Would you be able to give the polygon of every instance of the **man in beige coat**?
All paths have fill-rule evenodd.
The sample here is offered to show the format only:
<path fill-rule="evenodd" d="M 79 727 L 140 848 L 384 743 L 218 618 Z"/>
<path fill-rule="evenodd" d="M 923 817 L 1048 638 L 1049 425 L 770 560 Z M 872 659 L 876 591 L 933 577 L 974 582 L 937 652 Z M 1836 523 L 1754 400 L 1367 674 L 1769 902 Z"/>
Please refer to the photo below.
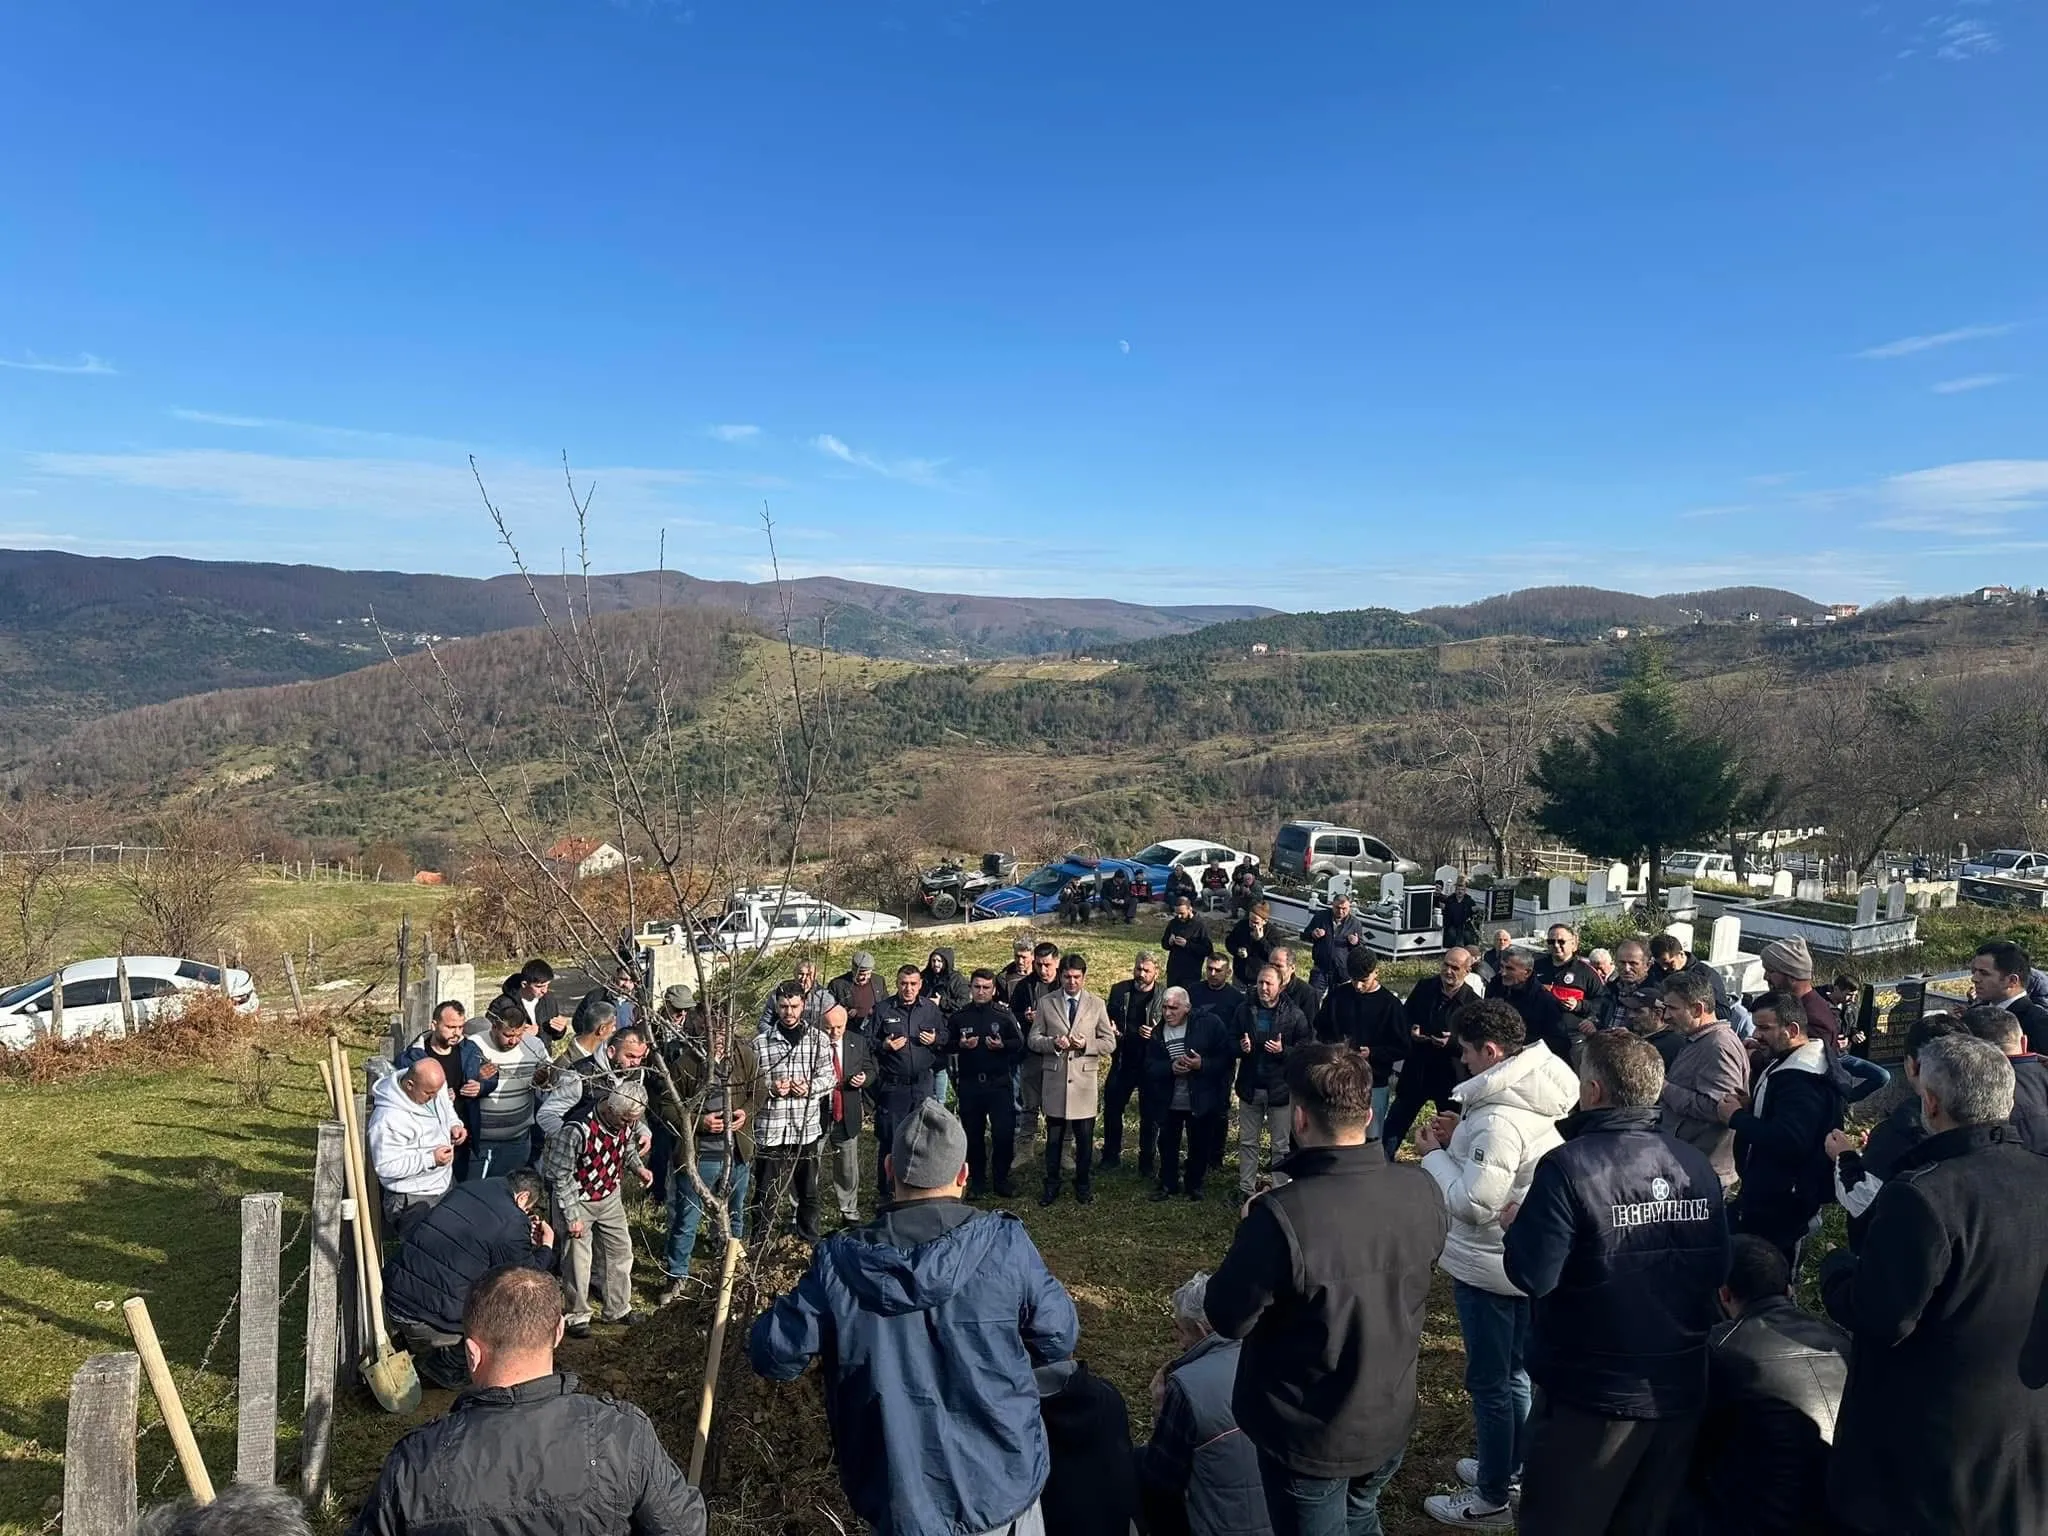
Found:
<path fill-rule="evenodd" d="M 1047 1126 L 1044 1154 L 1045 1182 L 1040 1204 L 1049 1207 L 1058 1197 L 1061 1181 L 1061 1146 L 1072 1137 L 1076 1199 L 1084 1205 L 1092 1202 L 1093 1137 L 1103 1059 L 1115 1055 L 1117 1036 L 1103 1000 L 1086 990 L 1086 958 L 1071 952 L 1062 959 L 1059 989 L 1041 997 L 1036 1004 L 1028 1046 L 1040 1057 L 1042 1107 Z"/>

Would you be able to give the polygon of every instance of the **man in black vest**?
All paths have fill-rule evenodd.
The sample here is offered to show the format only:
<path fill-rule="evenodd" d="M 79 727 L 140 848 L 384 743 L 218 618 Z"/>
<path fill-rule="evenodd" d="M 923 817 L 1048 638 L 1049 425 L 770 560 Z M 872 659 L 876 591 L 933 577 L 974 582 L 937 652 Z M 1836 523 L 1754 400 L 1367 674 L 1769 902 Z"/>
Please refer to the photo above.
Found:
<path fill-rule="evenodd" d="M 1394 1161 L 1401 1143 L 1426 1102 L 1434 1102 L 1439 1112 L 1454 1108 L 1448 1096 L 1458 1080 L 1460 1064 L 1452 1036 L 1452 1016 L 1478 996 L 1466 983 L 1472 960 L 1468 951 L 1453 947 L 1441 957 L 1439 978 L 1417 982 L 1404 1006 L 1409 1039 L 1382 1136 L 1386 1161 Z"/>
<path fill-rule="evenodd" d="M 1024 1035 L 1009 1007 L 997 999 L 997 979 L 985 968 L 971 972 L 969 1003 L 954 1014 L 951 1023 L 958 1064 L 959 1115 L 967 1140 L 968 1200 L 980 1199 L 992 1185 L 997 1198 L 1012 1197 L 1011 1167 L 1014 1157 L 1016 1118 L 1013 1083 L 1016 1068 L 1026 1056 Z"/>
<path fill-rule="evenodd" d="M 1139 1097 L 1138 1173 L 1145 1178 L 1153 1177 L 1158 1129 L 1157 1120 L 1142 1091 L 1147 1046 L 1160 1021 L 1164 990 L 1160 985 L 1159 961 L 1151 952 L 1140 952 L 1134 961 L 1132 978 L 1111 986 L 1107 1002 L 1110 1019 L 1117 1031 L 1118 1043 L 1106 1090 L 1101 1166 L 1106 1169 L 1120 1166 L 1125 1114 L 1131 1097 Z"/>
<path fill-rule="evenodd" d="M 1629 1536 L 1662 1530 L 1684 1479 L 1706 1397 L 1708 1341 L 1731 1250 L 1719 1178 L 1705 1154 L 1658 1128 L 1664 1066 L 1654 1047 L 1631 1034 L 1609 1031 L 1587 1037 L 1580 1062 L 1581 1109 L 1558 1124 L 1566 1142 L 1540 1160 L 1525 1200 L 1502 1211 L 1506 1279 L 1533 1299 L 1528 1369 L 1539 1394 L 1529 1424 L 1518 1529 L 1524 1536 Z"/>
<path fill-rule="evenodd" d="M 1430 1175 L 1411 1165 L 1390 1165 L 1368 1142 L 1373 1077 L 1367 1061 L 1346 1045 L 1307 1044 L 1289 1054 L 1287 1073 L 1295 1152 L 1284 1162 L 1288 1182 L 1250 1200 L 1227 1255 L 1206 1289 L 1205 1314 L 1218 1335 L 1244 1340 L 1232 1401 L 1239 1428 L 1257 1449 L 1269 1516 L 1275 1533 L 1327 1536 L 1376 1530 L 1379 1495 L 1399 1467 L 1417 1412 L 1416 1364 L 1433 1269 L 1448 1234 L 1449 1215 Z"/>

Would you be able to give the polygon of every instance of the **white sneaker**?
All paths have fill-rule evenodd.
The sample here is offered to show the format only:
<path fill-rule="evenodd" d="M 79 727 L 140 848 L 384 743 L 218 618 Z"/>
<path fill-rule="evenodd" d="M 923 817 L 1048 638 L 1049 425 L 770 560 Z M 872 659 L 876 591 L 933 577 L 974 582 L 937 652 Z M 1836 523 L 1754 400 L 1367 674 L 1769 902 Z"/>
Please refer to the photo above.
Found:
<path fill-rule="evenodd" d="M 1428 1496 L 1424 1502 L 1424 1511 L 1434 1520 L 1445 1525 L 1484 1528 L 1511 1528 L 1515 1522 L 1512 1510 L 1508 1505 L 1493 1506 L 1486 1503 L 1475 1488 L 1468 1488 L 1454 1494 Z"/>
<path fill-rule="evenodd" d="M 1455 1470 L 1458 1480 L 1467 1487 L 1477 1489 L 1479 1482 L 1479 1465 L 1475 1456 L 1458 1459 Z M 1511 1502 L 1518 1501 L 1520 1494 L 1520 1478 L 1511 1479 L 1509 1494 Z"/>

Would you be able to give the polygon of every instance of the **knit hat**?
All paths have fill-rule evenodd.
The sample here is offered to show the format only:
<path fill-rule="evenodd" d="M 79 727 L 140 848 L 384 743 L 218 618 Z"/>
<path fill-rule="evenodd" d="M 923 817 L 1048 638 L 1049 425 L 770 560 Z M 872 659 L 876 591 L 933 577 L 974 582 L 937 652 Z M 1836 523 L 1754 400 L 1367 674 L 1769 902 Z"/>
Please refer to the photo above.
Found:
<path fill-rule="evenodd" d="M 1798 980 L 1811 981 L 1814 975 L 1814 963 L 1808 945 L 1802 937 L 1794 937 L 1772 941 L 1760 952 L 1759 959 L 1764 970 Z"/>
<path fill-rule="evenodd" d="M 893 1183 L 905 1188 L 924 1190 L 947 1188 L 955 1184 L 966 1161 L 967 1139 L 958 1117 L 934 1099 L 926 1098 L 896 1129 L 891 1150 Z"/>
<path fill-rule="evenodd" d="M 666 1008 L 677 1011 L 685 1011 L 695 1006 L 696 996 L 693 988 L 686 984 L 675 984 L 665 989 L 663 996 L 663 1004 Z"/>

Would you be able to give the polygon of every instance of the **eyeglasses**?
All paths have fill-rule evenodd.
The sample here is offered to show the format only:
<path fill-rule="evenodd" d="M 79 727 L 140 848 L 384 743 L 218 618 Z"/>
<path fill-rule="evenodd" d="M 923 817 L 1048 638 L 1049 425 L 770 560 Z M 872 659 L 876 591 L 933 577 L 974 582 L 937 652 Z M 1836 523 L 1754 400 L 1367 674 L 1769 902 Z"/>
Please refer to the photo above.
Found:
<path fill-rule="evenodd" d="M 1553 938 L 1547 941 L 1549 947 L 1556 948 L 1560 948 L 1567 947 L 1570 941 L 1562 938 Z"/>

